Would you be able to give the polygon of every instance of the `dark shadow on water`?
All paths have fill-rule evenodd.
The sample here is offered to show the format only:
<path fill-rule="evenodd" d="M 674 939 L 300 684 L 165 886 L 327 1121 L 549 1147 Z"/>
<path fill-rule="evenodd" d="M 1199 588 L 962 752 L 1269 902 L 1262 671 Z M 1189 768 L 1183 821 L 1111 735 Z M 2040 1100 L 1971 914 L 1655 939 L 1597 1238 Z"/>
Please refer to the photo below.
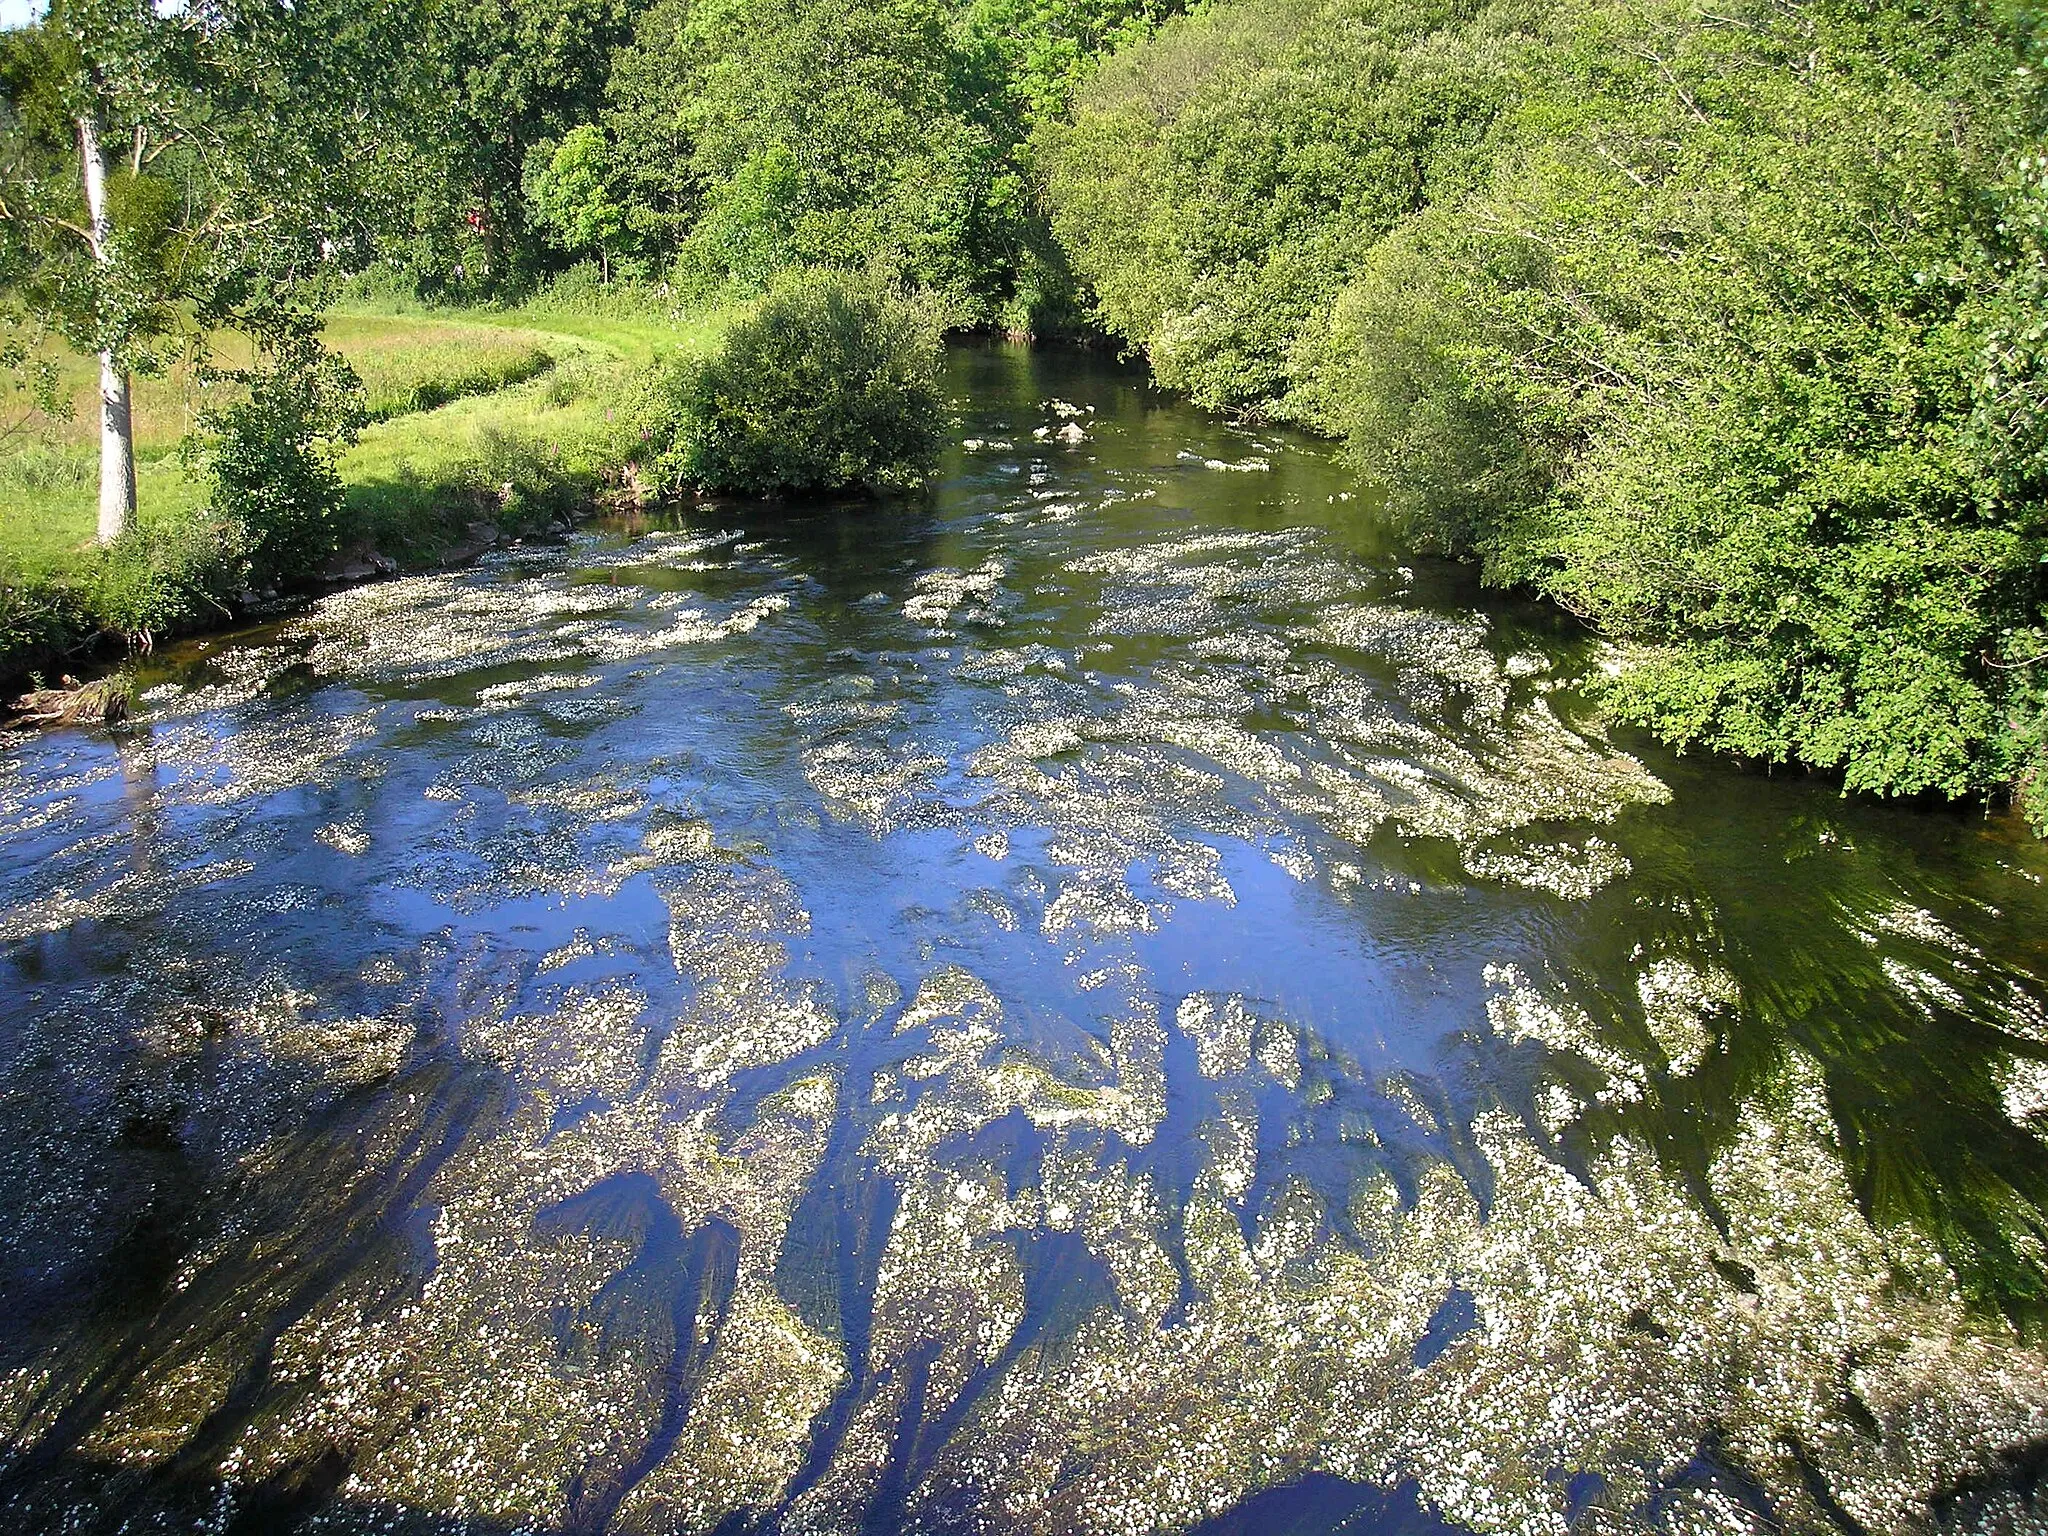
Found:
<path fill-rule="evenodd" d="M 224 1536 L 280 1536 L 315 1528 L 332 1536 L 563 1536 L 604 1529 L 604 1524 L 536 1525 L 419 1510 L 391 1502 L 359 1500 L 338 1494 L 350 1463 L 335 1451 L 258 1484 L 228 1485 L 205 1477 L 179 1477 L 70 1456 L 45 1465 L 31 1485 L 10 1472 L 0 1474 L 0 1522 L 19 1536 L 110 1536 L 133 1531 L 220 1530 Z M 1444 1523 L 1426 1508 L 1409 1485 L 1387 1491 L 1315 1474 L 1286 1486 L 1253 1494 L 1232 1510 L 1192 1528 L 1191 1536 L 1465 1536 L 1465 1528 Z M 910 1527 L 878 1510 L 862 1527 L 867 1536 L 897 1536 Z M 773 1519 L 766 1523 L 735 1521 L 719 1527 L 722 1536 L 774 1532 Z M 225 1527 L 219 1524 L 223 1509 L 233 1511 Z"/>
<path fill-rule="evenodd" d="M 538 1213 L 533 1226 L 543 1241 L 571 1235 L 628 1240 L 636 1244 L 635 1256 L 609 1279 L 583 1309 L 556 1319 L 564 1359 L 595 1366 L 618 1354 L 646 1362 L 664 1361 L 658 1377 L 663 1395 L 659 1418 L 643 1450 L 613 1479 L 593 1484 L 579 1477 L 569 1490 L 571 1532 L 603 1531 L 628 1493 L 673 1450 L 730 1310 L 739 1257 L 740 1233 L 728 1222 L 714 1218 L 686 1234 L 651 1175 L 618 1173 Z"/>
<path fill-rule="evenodd" d="M 1475 1297 L 1462 1287 L 1453 1286 L 1431 1316 L 1423 1334 L 1413 1347 L 1412 1362 L 1417 1369 L 1427 1367 L 1460 1339 L 1480 1326 Z"/>
<path fill-rule="evenodd" d="M 1193 1528 L 1189 1536 L 1389 1536 L 1465 1536 L 1465 1528 L 1446 1523 L 1424 1505 L 1410 1484 L 1388 1491 L 1325 1475 L 1311 1475 L 1291 1484 L 1253 1494 L 1236 1507 Z"/>
<path fill-rule="evenodd" d="M 350 1465 L 340 1452 L 329 1452 L 261 1483 L 229 1486 L 207 1477 L 180 1476 L 157 1469 L 136 1469 L 69 1455 L 40 1465 L 32 1481 L 14 1467 L 0 1473 L 0 1525 L 19 1536 L 115 1536 L 134 1531 L 220 1531 L 222 1536 L 287 1536 L 317 1523 L 317 1530 L 350 1536 L 510 1536 L 533 1527 L 416 1510 L 400 1505 L 337 1496 Z M 223 1510 L 232 1511 L 224 1527 L 220 1522 Z"/>

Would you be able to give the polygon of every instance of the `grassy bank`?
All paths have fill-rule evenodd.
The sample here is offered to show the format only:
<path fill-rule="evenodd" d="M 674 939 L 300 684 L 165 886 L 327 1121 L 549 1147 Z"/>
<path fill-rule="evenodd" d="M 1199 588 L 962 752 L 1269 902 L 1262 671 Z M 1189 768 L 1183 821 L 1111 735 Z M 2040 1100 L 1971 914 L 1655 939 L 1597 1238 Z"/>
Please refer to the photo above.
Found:
<path fill-rule="evenodd" d="M 543 298 L 518 308 L 471 310 L 389 301 L 340 308 L 327 319 L 326 340 L 362 377 L 371 424 L 340 459 L 346 505 L 335 569 L 361 568 L 376 557 L 402 568 L 423 568 L 467 554 L 494 537 L 523 534 L 589 506 L 622 459 L 613 403 L 627 376 L 663 351 L 703 345 L 725 324 L 722 310 L 667 314 L 652 302 L 560 305 Z M 139 518 L 124 547 L 105 553 L 93 545 L 97 479 L 93 373 L 84 359 L 58 358 L 70 416 L 33 418 L 0 448 L 0 679 L 57 667 L 97 646 L 204 626 L 226 618 L 239 604 L 209 539 L 206 486 L 176 451 L 206 399 L 189 363 L 136 383 Z M 245 362 L 246 344 L 223 336 L 215 354 L 230 365 Z M 316 569 L 293 573 L 286 585 L 317 582 Z"/>

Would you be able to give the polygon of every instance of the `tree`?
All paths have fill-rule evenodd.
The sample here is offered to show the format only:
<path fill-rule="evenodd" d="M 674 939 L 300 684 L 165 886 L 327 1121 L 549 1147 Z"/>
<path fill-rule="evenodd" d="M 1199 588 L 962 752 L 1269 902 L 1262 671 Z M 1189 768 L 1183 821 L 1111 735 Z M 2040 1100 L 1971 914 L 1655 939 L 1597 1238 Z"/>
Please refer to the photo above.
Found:
<path fill-rule="evenodd" d="M 411 248 L 406 257 L 418 276 L 486 290 L 529 279 L 545 262 L 539 231 L 530 225 L 522 181 L 535 147 L 599 117 L 613 52 L 627 39 L 635 6 L 631 0 L 453 0 L 421 11 L 421 49 L 407 67 L 415 78 L 434 82 L 437 141 L 433 175 L 420 183 L 417 205 L 410 211 Z"/>
<path fill-rule="evenodd" d="M 99 363 L 100 485 L 97 531 L 102 544 L 122 533 L 135 508 L 130 375 L 145 339 L 167 327 L 170 318 L 160 297 L 161 243 L 150 229 L 115 227 L 105 139 L 108 123 L 136 124 L 135 150 L 127 170 L 138 182 L 149 146 L 144 121 L 159 114 L 173 72 L 170 31 L 140 6 L 65 7 L 9 48 L 5 72 L 13 121 L 0 214 L 8 234 L 6 275 L 44 320 Z M 70 155 L 51 150 L 69 140 Z"/>
<path fill-rule="evenodd" d="M 995 146 L 968 121 L 945 8 L 940 0 L 717 0 L 692 11 L 683 39 L 698 86 L 691 110 L 692 153 L 707 205 L 688 256 L 750 282 L 779 266 L 806 263 L 856 268 L 877 260 L 905 275 L 964 296 L 976 288 L 1002 238 L 991 194 L 999 168 Z"/>
<path fill-rule="evenodd" d="M 738 0 L 656 0 L 636 21 L 633 42 L 616 54 L 602 124 L 613 151 L 611 182 L 630 231 L 644 232 L 651 253 L 672 257 L 685 276 L 752 287 L 786 266 L 876 267 L 953 297 L 964 313 L 990 320 L 1047 289 L 1046 268 L 1062 265 L 1029 194 L 1023 142 L 1035 114 L 1059 109 L 1072 79 L 1095 52 L 1173 8 L 1174 0 Z"/>
<path fill-rule="evenodd" d="M 319 281 L 369 257 L 403 187 L 411 129 L 425 111 L 409 61 L 416 52 L 416 11 L 401 0 L 193 0 L 175 9 L 140 0 L 54 0 L 43 24 L 9 40 L 1 70 L 11 123 L 0 174 L 0 281 L 32 318 L 99 363 L 101 460 L 98 536 L 103 545 L 120 537 L 134 515 L 136 494 L 130 380 L 226 325 L 263 339 L 303 334 Z"/>
<path fill-rule="evenodd" d="M 1426 203 L 1455 194 L 1484 165 L 1487 136 L 1515 98 L 1516 73 L 1551 0 L 1275 0 L 1268 4 L 1213 4 L 1167 22 L 1145 41 L 1119 50 L 1077 90 L 1069 117 L 1041 119 L 1033 139 L 1055 231 L 1095 293 L 1100 320 L 1146 353 L 1159 379 L 1208 407 L 1321 424 L 1322 339 L 1336 297 L 1376 241 Z"/>
<path fill-rule="evenodd" d="M 610 253 L 626 229 L 624 210 L 610 192 L 610 153 L 602 128 L 586 123 L 570 130 L 558 143 L 536 145 L 525 179 L 526 198 L 538 225 L 550 233 L 559 247 L 572 254 L 596 251 L 606 282 L 610 277 Z"/>
<path fill-rule="evenodd" d="M 2030 21 L 1963 1 L 1927 7 L 1799 5 L 1740 26 L 1703 26 L 1686 7 L 1631 4 L 1580 11 L 1532 75 L 1532 111 L 1475 196 L 1435 211 L 1375 254 L 1343 325 L 1356 370 L 1334 390 L 1357 455 L 1433 526 L 1481 555 L 1490 580 L 1530 585 L 1639 648 L 1605 691 L 1614 710 L 1675 742 L 1838 770 L 1851 790 L 1955 797 L 1997 791 L 2040 749 L 2040 703 L 2013 676 L 2038 665 L 2048 548 L 2037 319 L 2022 319 L 2043 271 L 2028 212 L 2048 97 L 2013 57 L 2037 46 Z"/>
<path fill-rule="evenodd" d="M 697 0 L 655 0 L 635 21 L 631 39 L 612 55 L 602 120 L 612 152 L 612 167 L 631 238 L 642 252 L 666 260 L 685 237 L 701 211 L 703 201 L 693 157 L 692 120 L 698 85 L 691 71 L 694 55 L 688 39 L 689 16 Z"/>

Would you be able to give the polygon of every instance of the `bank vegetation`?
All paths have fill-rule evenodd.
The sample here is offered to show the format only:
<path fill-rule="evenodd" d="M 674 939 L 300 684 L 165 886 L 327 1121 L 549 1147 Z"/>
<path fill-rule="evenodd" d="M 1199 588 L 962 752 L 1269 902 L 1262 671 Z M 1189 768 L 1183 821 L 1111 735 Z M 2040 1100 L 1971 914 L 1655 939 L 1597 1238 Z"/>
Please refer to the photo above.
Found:
<path fill-rule="evenodd" d="M 1333 435 L 1419 541 L 1478 560 L 1488 581 L 1541 592 L 1614 639 L 1606 707 L 1675 744 L 1837 773 L 1850 791 L 1906 797 L 2018 799 L 2048 827 L 2048 22 L 2012 0 L 1026 0 L 486 0 L 460 5 L 53 0 L 47 20 L 0 41 L 0 265 L 14 424 L 0 461 L 0 658 L 67 650 L 105 633 L 141 640 L 369 558 L 421 563 L 560 516 L 610 481 L 660 491 L 901 490 L 926 472 L 943 410 L 931 373 L 936 327 L 1108 336 L 1145 357 L 1159 383 L 1215 410 Z"/>

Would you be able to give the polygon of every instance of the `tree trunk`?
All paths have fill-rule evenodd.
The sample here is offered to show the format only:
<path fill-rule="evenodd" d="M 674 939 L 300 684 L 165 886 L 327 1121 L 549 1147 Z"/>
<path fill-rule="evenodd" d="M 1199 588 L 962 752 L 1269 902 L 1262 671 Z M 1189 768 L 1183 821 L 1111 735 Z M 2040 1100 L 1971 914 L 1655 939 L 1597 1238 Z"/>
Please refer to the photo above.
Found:
<path fill-rule="evenodd" d="M 117 369 L 110 353 L 100 355 L 101 442 L 97 540 L 102 545 L 113 543 L 126 529 L 136 510 L 137 491 L 132 422 L 130 375 Z"/>
<path fill-rule="evenodd" d="M 130 378 L 110 349 L 99 353 L 101 454 L 97 535 L 99 544 L 110 544 L 126 530 L 137 506 Z M 111 224 L 106 185 L 106 166 L 97 116 L 89 111 L 77 119 L 83 183 L 89 217 L 93 258 L 103 268 L 111 264 Z"/>

